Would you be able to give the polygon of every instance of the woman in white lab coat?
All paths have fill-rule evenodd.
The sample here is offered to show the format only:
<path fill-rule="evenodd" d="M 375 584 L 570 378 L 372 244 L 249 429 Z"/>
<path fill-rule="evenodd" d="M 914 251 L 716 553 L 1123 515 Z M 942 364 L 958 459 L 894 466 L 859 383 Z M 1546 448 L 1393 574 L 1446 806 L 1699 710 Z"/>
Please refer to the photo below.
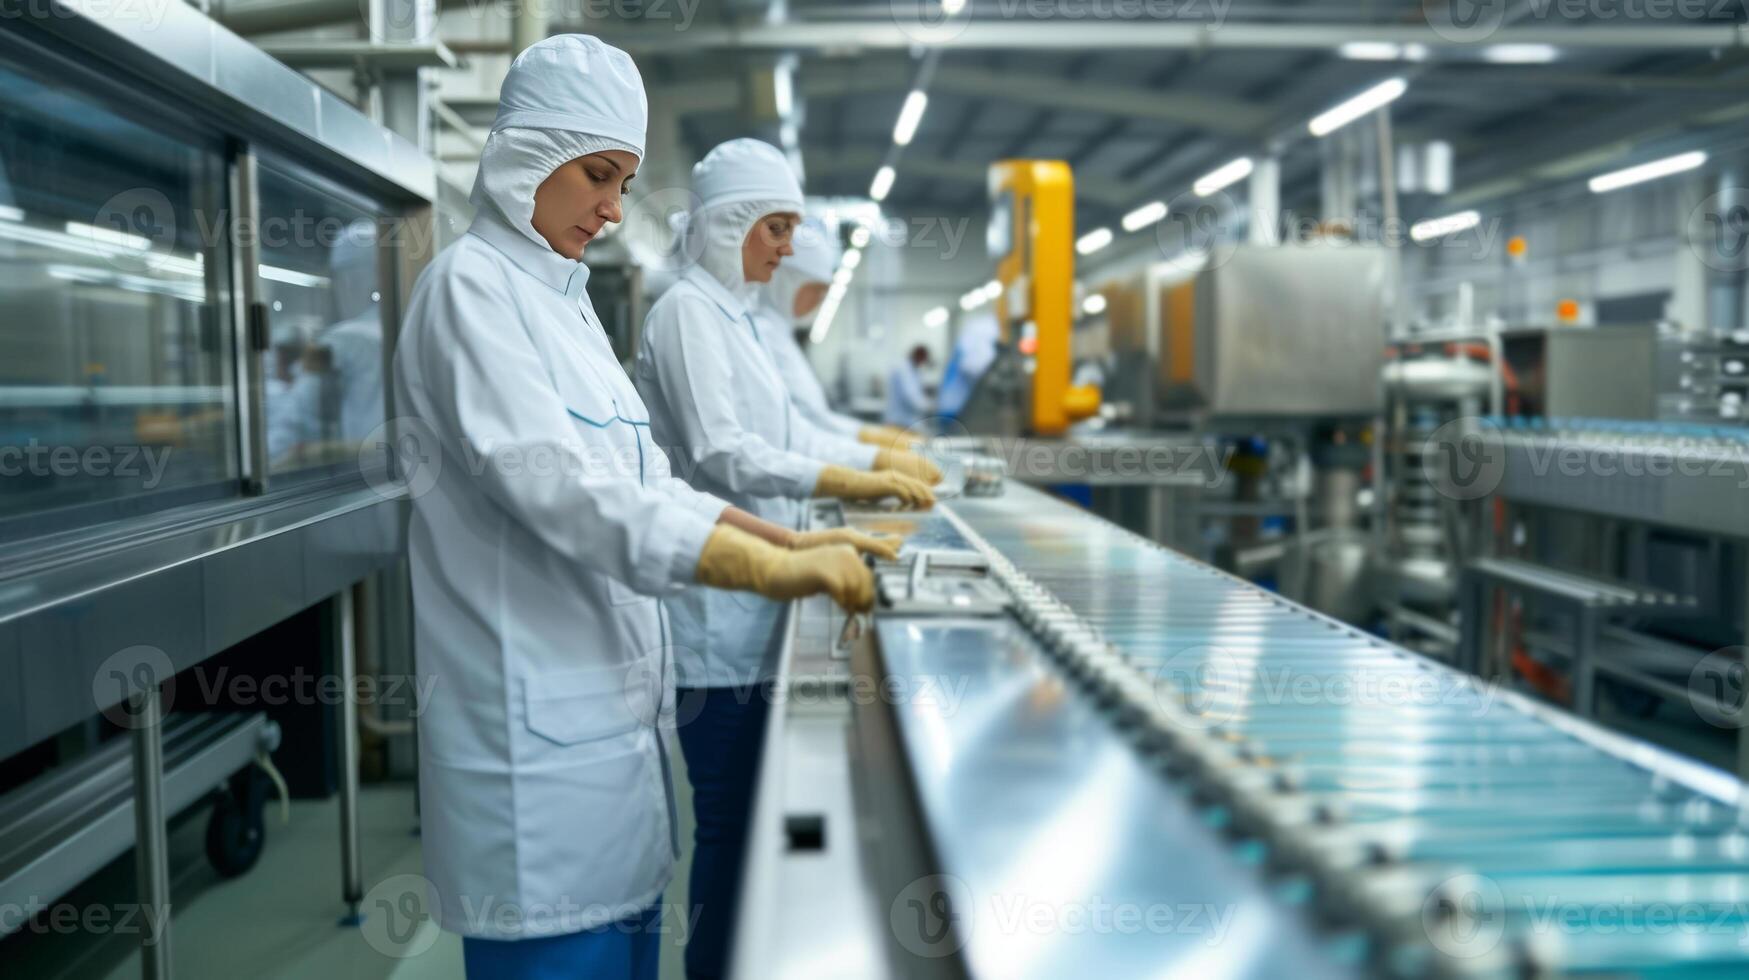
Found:
<path fill-rule="evenodd" d="M 934 499 L 925 483 L 898 470 L 929 477 L 922 458 L 818 431 L 798 415 L 752 317 L 758 288 L 791 252 L 788 242 L 802 210 L 802 193 L 782 152 L 757 140 L 739 139 L 717 146 L 693 170 L 693 190 L 700 200 L 684 228 L 686 253 L 698 260 L 651 308 L 642 331 L 633 377 L 650 408 L 653 434 L 687 482 L 780 525 L 795 526 L 804 500 L 816 496 L 869 500 L 895 496 L 909 506 L 929 507 Z M 768 704 L 770 671 L 781 640 L 782 606 L 766 599 L 695 587 L 672 602 L 681 706 L 680 739 L 693 792 L 696 827 L 690 894 L 698 920 L 687 946 L 687 974 L 696 980 L 722 975 L 758 755 L 759 737 Z"/>
<path fill-rule="evenodd" d="M 873 445 L 910 450 L 922 441 L 918 434 L 896 427 L 870 424 L 832 410 L 823 387 L 797 341 L 795 332 L 813 325 L 840 262 L 840 250 L 830 229 L 817 219 L 805 219 L 792 236 L 793 255 L 784 259 L 760 293 L 761 300 L 754 312 L 765 348 L 771 355 L 786 388 L 802 418 L 820 430 Z"/>
<path fill-rule="evenodd" d="M 402 457 L 413 498 L 409 544 L 421 689 L 431 688 L 419 725 L 424 854 L 440 925 L 463 936 L 468 973 L 476 977 L 655 977 L 657 902 L 670 878 L 677 845 L 667 750 L 674 701 L 667 617 L 658 599 L 697 583 L 787 597 L 827 591 L 848 607 L 872 602 L 871 577 L 850 546 L 787 550 L 795 536 L 676 481 L 651 441 L 643 402 L 616 360 L 585 291 L 584 249 L 621 213 L 621 195 L 641 160 L 646 114 L 642 83 L 629 57 L 589 36 L 566 35 L 545 39 L 519 55 L 509 71 L 473 193 L 478 216 L 466 235 L 435 258 L 415 285 L 399 341 L 394 377 Z"/>

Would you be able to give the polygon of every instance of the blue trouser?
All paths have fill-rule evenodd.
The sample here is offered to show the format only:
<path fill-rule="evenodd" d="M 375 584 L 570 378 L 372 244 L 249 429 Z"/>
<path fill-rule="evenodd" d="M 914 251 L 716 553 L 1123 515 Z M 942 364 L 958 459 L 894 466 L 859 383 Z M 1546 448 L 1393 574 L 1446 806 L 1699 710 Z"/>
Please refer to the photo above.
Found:
<path fill-rule="evenodd" d="M 639 914 L 586 931 L 557 936 L 510 941 L 463 937 L 465 971 L 468 980 L 622 980 L 657 980 L 661 929 L 661 902 Z"/>
<path fill-rule="evenodd" d="M 733 929 L 754 789 L 759 765 L 762 737 L 770 702 L 771 684 L 744 687 L 678 689 L 678 733 L 691 787 L 696 830 L 689 885 L 690 899 L 689 918 L 694 923 L 684 952 L 688 980 L 713 980 L 726 974 L 729 938 Z"/>

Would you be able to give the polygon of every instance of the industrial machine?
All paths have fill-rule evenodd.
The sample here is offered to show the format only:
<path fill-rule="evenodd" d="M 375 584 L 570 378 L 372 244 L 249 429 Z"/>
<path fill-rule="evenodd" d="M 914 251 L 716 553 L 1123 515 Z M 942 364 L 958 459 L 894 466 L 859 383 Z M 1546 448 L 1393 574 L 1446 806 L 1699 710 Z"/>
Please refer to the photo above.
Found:
<path fill-rule="evenodd" d="M 255 770 L 285 740 L 277 765 L 295 792 L 340 795 L 343 864 L 335 878 L 335 913 L 358 912 L 364 893 L 356 827 L 361 713 L 356 697 L 308 700 L 232 685 L 237 678 L 331 677 L 342 693 L 406 645 L 404 576 L 399 574 L 406 491 L 389 450 L 384 379 L 405 294 L 430 252 L 436 168 L 430 158 L 318 85 L 183 4 L 167 5 L 146 32 L 134 12 L 83 5 L 10 21 L 0 36 L 0 274 L 0 426 L 9 454 L 0 530 L 0 906 L 34 915 L 96 869 L 133 849 L 140 907 L 160 922 L 170 913 L 166 823 L 179 809 L 211 804 L 208 854 L 222 874 L 242 873 L 262 847 L 263 775 Z M 141 964 L 147 978 L 172 975 L 170 932 L 143 931 Z"/>
<path fill-rule="evenodd" d="M 971 429 L 1017 435 L 1023 431 L 1039 436 L 1061 436 L 1071 424 L 1097 414 L 1101 401 L 1098 387 L 1072 384 L 1074 365 L 1072 339 L 1077 307 L 1074 266 L 1074 195 L 1071 168 L 1063 161 L 1012 160 L 993 163 L 989 177 L 992 206 L 987 243 L 1001 289 L 995 303 L 1000 331 L 998 358 L 980 382 L 983 405 L 968 412 Z"/>
<path fill-rule="evenodd" d="M 1385 264 L 1382 247 L 1355 244 L 1308 246 L 1224 246 L 1218 254 L 1157 263 L 1102 287 L 1118 374 L 1107 387 L 1108 398 L 1131 404 L 1134 418 L 1152 423 L 1208 424 L 1293 419 L 1370 418 L 1379 405 L 1377 381 L 1381 358 Z"/>
<path fill-rule="evenodd" d="M 869 628 L 858 631 L 821 600 L 795 605 L 779 667 L 780 705 L 768 723 L 733 962 L 737 978 L 1166 976 L 1309 977 L 1739 976 L 1749 965 L 1742 895 L 1749 882 L 1735 780 L 1465 674 L 1293 604 L 1024 486 L 996 498 L 953 501 L 924 516 L 820 509 L 815 520 L 911 534 Z"/>
<path fill-rule="evenodd" d="M 1743 645 L 1749 633 L 1749 432 L 1734 419 L 1741 349 L 1732 335 L 1645 327 L 1510 329 L 1479 339 L 1405 342 L 1386 376 L 1390 399 L 1382 560 L 1392 587 L 1384 597 L 1397 635 L 1480 675 L 1624 726 L 1657 715 L 1663 732 L 1688 732 L 1684 748 L 1718 764 L 1749 774 L 1749 739 L 1743 735 Z"/>

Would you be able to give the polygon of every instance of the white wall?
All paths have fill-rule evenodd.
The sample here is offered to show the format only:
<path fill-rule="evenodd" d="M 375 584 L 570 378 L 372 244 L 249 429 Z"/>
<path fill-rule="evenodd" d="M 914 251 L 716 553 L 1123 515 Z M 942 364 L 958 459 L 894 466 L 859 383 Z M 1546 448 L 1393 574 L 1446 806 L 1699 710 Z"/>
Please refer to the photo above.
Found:
<path fill-rule="evenodd" d="M 929 347 L 934 362 L 930 380 L 938 380 L 960 319 L 959 296 L 993 278 L 995 265 L 986 255 L 983 215 L 889 214 L 889 232 L 875 236 L 823 343 L 808 346 L 809 357 L 835 399 L 845 385 L 861 399 L 883 399 L 885 376 L 916 343 Z M 948 324 L 935 329 L 923 325 L 924 313 L 937 306 L 946 306 L 952 315 Z"/>

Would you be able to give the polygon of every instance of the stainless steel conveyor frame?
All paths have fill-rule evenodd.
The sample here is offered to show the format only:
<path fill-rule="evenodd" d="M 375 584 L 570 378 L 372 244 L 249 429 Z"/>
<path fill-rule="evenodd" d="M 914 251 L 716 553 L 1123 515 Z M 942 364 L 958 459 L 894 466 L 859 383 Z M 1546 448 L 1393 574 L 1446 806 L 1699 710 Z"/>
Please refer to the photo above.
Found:
<path fill-rule="evenodd" d="M 1749 849 L 1737 780 L 1412 654 L 1141 539 L 1048 496 L 1013 484 L 1003 498 L 955 501 L 919 524 L 932 547 L 954 534 L 982 553 L 1015 602 L 1011 614 L 989 622 L 878 615 L 872 641 L 839 652 L 832 611 L 815 602 L 797 605 L 778 687 L 791 696 L 771 718 L 735 956 L 736 976 L 962 976 L 1159 975 L 1178 967 L 1202 976 L 1509 976 L 1563 974 L 1732 976 L 1749 966 Z M 1233 931 L 1212 945 L 1171 929 L 1144 935 L 1069 929 L 1047 915 L 1043 932 L 1004 925 L 1002 898 L 1049 910 L 1098 902 L 1231 908 Z M 920 943 L 911 916 L 932 910 L 956 931 L 944 943 Z M 959 687 L 955 698 L 919 697 L 923 678 Z M 850 514 L 851 524 L 889 523 L 892 518 Z"/>

